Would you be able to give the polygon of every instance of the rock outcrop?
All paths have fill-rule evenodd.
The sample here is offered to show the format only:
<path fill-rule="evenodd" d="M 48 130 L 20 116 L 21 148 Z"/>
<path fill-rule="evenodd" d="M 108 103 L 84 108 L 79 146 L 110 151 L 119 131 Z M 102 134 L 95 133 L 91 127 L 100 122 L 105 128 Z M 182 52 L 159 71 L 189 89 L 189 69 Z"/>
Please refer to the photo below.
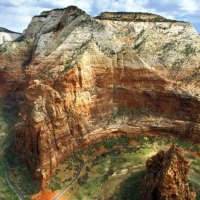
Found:
<path fill-rule="evenodd" d="M 191 24 L 183 22 L 169 20 L 153 14 L 129 13 L 103 13 L 99 17 L 93 18 L 83 11 L 74 6 L 63 9 L 57 9 L 43 12 L 33 18 L 20 41 L 0 46 L 0 68 L 4 71 L 9 67 L 7 73 L 13 75 L 13 79 L 19 87 L 15 90 L 20 110 L 18 123 L 16 124 L 15 145 L 16 149 L 27 161 L 35 172 L 43 179 L 50 177 L 58 164 L 75 151 L 104 138 L 114 135 L 127 135 L 131 137 L 142 134 L 150 133 L 157 134 L 172 134 L 176 137 L 182 137 L 199 143 L 200 119 L 200 93 L 199 89 L 200 49 L 200 37 Z"/>
<path fill-rule="evenodd" d="M 185 159 L 180 150 L 178 146 L 173 145 L 167 152 L 161 151 L 154 156 L 148 159 L 146 163 L 145 187 L 145 192 L 144 199 L 147 200 L 196 200 L 196 194 L 193 188 L 190 187 L 187 177 L 189 170 L 189 162 Z"/>
<path fill-rule="evenodd" d="M 14 32 L 4 28 L 0 27 L 0 45 L 5 42 L 13 41 L 14 40 L 20 36 L 22 34 L 20 33 Z"/>

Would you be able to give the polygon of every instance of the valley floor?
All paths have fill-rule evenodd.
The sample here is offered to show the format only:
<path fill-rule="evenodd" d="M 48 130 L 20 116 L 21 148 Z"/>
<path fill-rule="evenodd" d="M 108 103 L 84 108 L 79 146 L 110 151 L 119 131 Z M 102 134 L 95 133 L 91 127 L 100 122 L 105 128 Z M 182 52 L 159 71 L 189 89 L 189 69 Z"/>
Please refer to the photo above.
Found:
<path fill-rule="evenodd" d="M 7 100 L 7 102 L 0 101 L 0 200 L 7 200 L 30 199 L 31 195 L 39 191 L 40 187 L 39 182 L 33 179 L 33 175 L 26 165 L 25 165 L 23 160 L 19 156 L 15 154 L 13 146 L 13 126 L 16 122 L 16 118 L 18 111 L 13 100 Z"/>
<path fill-rule="evenodd" d="M 9 181 L 6 175 L 6 171 L 4 170 L 6 170 L 4 166 L 3 162 L 0 158 L 0 199 L 4 199 L 7 200 L 5 199 L 14 200 L 18 200 L 19 198 L 16 193 L 9 184 Z"/>
<path fill-rule="evenodd" d="M 197 155 L 200 151 L 198 146 L 185 141 L 177 140 L 170 141 L 169 139 L 163 137 L 155 138 L 140 137 L 133 141 L 126 138 L 117 138 L 102 142 L 97 144 L 88 151 L 80 152 L 72 156 L 59 166 L 57 172 L 47 184 L 47 187 L 54 191 L 59 191 L 67 186 L 67 189 L 63 196 L 71 200 L 93 199 L 104 200 L 118 200 L 122 199 L 129 200 L 140 200 L 142 194 L 145 163 L 146 159 L 154 154 L 161 149 L 166 150 L 168 149 L 172 142 L 177 144 L 183 148 L 187 158 L 191 163 L 191 168 L 189 176 L 190 182 L 197 191 L 197 200 L 200 199 L 200 159 Z M 72 177 L 77 177 L 77 172 L 79 172 L 79 167 L 87 162 L 87 164 L 78 176 L 78 178 L 71 184 Z M 109 150 L 113 148 L 113 152 Z M 94 156 L 91 160 L 90 158 Z M 130 148 L 126 147 L 130 146 Z"/>

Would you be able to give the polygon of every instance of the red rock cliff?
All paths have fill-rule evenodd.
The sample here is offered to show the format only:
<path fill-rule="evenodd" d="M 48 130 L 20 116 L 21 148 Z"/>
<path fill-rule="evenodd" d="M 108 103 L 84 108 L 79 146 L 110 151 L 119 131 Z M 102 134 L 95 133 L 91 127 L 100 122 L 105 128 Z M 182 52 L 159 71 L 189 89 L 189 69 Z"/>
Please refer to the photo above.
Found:
<path fill-rule="evenodd" d="M 190 188 L 189 183 L 187 177 L 189 170 L 189 164 L 187 160 L 183 156 L 180 149 L 174 145 L 167 152 L 161 151 L 154 156 L 148 159 L 146 163 L 145 187 L 145 192 L 144 199 L 147 200 L 196 200 L 196 194 L 192 188 Z"/>
<path fill-rule="evenodd" d="M 20 110 L 18 122 L 15 127 L 15 148 L 27 161 L 35 172 L 45 179 L 49 177 L 55 170 L 56 166 L 74 151 L 111 135 L 118 135 L 123 134 L 131 136 L 142 134 L 149 132 L 157 134 L 173 134 L 178 137 L 183 137 L 199 143 L 200 118 L 199 81 L 200 52 L 199 54 L 200 38 L 191 25 L 187 23 L 172 21 L 158 16 L 141 14 L 128 14 L 120 13 L 116 20 L 115 14 L 103 14 L 99 17 L 93 18 L 74 6 L 69 8 L 49 11 L 34 17 L 24 34 L 21 41 L 12 43 L 0 49 L 1 66 L 3 70 L 6 66 L 10 66 L 10 73 L 14 73 L 17 80 L 23 80 L 23 86 L 20 92 L 19 106 Z M 147 20 L 149 15 L 151 19 Z"/>

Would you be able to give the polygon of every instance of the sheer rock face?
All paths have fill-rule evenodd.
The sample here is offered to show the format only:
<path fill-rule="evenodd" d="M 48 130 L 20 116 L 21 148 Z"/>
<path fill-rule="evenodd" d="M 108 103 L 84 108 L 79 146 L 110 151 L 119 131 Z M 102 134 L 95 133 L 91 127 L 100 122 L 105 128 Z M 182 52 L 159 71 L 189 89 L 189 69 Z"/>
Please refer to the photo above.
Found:
<path fill-rule="evenodd" d="M 19 105 L 20 109 L 19 120 L 16 126 L 15 145 L 17 150 L 28 162 L 34 171 L 40 174 L 44 179 L 49 177 L 55 170 L 56 166 L 73 152 L 106 137 L 123 134 L 130 136 L 149 133 L 162 134 L 171 134 L 199 142 L 200 118 L 199 86 L 200 46 L 200 38 L 194 28 L 188 23 L 171 21 L 156 15 L 150 14 L 113 13 L 101 14 L 98 18 L 93 18 L 76 7 L 72 6 L 67 8 L 42 12 L 40 16 L 35 16 L 24 33 L 21 41 L 6 45 L 0 46 L 0 67 L 4 72 L 8 66 L 7 74 L 12 75 L 16 85 L 21 81 L 24 89 L 18 89 L 15 96 L 20 97 Z M 123 119 L 118 120 L 123 115 Z"/>
<path fill-rule="evenodd" d="M 154 156 L 148 159 L 146 163 L 145 187 L 145 194 L 144 199 L 147 200 L 196 200 L 196 194 L 192 187 L 190 189 L 189 183 L 187 177 L 189 170 L 189 164 L 187 160 L 183 156 L 180 149 L 174 145 L 167 152 L 161 151 Z"/>

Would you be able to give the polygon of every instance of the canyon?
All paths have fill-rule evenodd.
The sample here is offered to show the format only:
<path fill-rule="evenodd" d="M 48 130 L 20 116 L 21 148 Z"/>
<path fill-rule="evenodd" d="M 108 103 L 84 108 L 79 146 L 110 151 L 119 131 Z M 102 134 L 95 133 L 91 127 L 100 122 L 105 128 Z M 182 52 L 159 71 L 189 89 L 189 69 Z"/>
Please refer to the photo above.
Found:
<path fill-rule="evenodd" d="M 19 112 L 18 119 L 14 129 L 14 149 L 28 164 L 33 171 L 36 177 L 40 179 L 43 185 L 55 172 L 56 167 L 77 150 L 88 148 L 99 141 L 112 137 L 128 136 L 133 138 L 150 134 L 157 136 L 166 135 L 171 137 L 183 138 L 192 142 L 200 143 L 200 37 L 191 24 L 184 22 L 167 19 L 158 15 L 145 13 L 117 13 L 105 12 L 96 17 L 91 16 L 74 6 L 43 12 L 39 15 L 33 17 L 31 22 L 19 40 L 0 45 L 0 97 L 4 100 L 9 97 L 15 98 Z"/>

